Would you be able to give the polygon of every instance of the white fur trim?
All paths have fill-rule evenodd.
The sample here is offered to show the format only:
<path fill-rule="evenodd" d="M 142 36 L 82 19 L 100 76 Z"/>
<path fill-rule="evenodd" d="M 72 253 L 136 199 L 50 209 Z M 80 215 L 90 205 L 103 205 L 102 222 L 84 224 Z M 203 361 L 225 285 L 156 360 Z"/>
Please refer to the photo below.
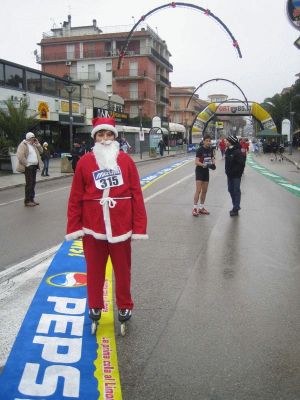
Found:
<path fill-rule="evenodd" d="M 132 231 L 130 231 L 122 235 L 113 237 L 109 235 L 99 233 L 95 232 L 92 230 L 87 228 L 83 228 L 84 233 L 92 235 L 95 239 L 103 240 L 107 240 L 110 243 L 116 243 L 121 242 L 126 240 L 132 236 Z"/>
<path fill-rule="evenodd" d="M 79 230 L 77 231 L 76 231 L 66 235 L 65 236 L 66 241 L 69 241 L 77 239 L 83 236 L 84 236 L 84 232 L 83 230 Z"/>
<path fill-rule="evenodd" d="M 133 240 L 138 239 L 146 240 L 150 238 L 149 237 L 147 234 L 132 234 L 132 238 Z"/>
<path fill-rule="evenodd" d="M 111 243 L 116 243 L 120 242 L 125 241 L 131 237 L 132 235 L 132 231 L 130 231 L 125 234 L 119 236 L 113 237 L 108 237 L 108 241 Z"/>
<path fill-rule="evenodd" d="M 101 124 L 96 126 L 95 126 L 91 132 L 91 137 L 94 139 L 95 134 L 99 131 L 102 130 L 108 130 L 114 133 L 115 137 L 119 136 L 118 135 L 118 132 L 116 128 L 113 126 L 109 124 Z"/>

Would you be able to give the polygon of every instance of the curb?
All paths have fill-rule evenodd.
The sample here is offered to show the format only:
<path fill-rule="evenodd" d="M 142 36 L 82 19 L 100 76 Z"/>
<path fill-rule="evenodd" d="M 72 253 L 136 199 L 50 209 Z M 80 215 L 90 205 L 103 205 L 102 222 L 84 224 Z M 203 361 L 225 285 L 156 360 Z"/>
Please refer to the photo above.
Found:
<path fill-rule="evenodd" d="M 284 156 L 286 160 L 293 164 L 298 168 L 296 169 L 300 169 L 300 167 L 299 163 L 298 163 L 295 161 L 291 159 L 286 156 Z"/>
<path fill-rule="evenodd" d="M 152 161 L 160 160 L 166 158 L 175 157 L 179 155 L 188 154 L 184 152 L 180 153 L 178 153 L 161 157 L 156 158 L 156 157 L 145 159 L 135 161 L 136 164 Z M 73 175 L 73 173 L 66 173 L 66 175 L 57 176 L 55 177 L 51 177 L 47 179 L 38 180 L 36 181 L 36 185 L 40 184 L 38 183 L 49 181 L 56 180 L 64 178 L 72 177 Z M 0 191 L 6 190 L 7 189 L 25 186 L 25 182 L 21 183 L 19 183 L 6 186 L 0 187 Z M 1 177 L 0 179 L 1 181 Z"/>

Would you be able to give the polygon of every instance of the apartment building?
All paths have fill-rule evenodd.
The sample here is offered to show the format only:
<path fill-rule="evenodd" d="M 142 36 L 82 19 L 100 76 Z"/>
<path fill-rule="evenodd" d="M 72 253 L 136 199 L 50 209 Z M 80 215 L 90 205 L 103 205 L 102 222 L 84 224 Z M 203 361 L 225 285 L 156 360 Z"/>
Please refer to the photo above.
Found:
<path fill-rule="evenodd" d="M 63 77 L 71 77 L 72 81 L 84 83 L 94 90 L 104 91 L 109 95 L 116 94 L 124 98 L 124 107 L 123 112 L 128 113 L 131 118 L 137 117 L 141 114 L 151 118 L 156 115 L 160 116 L 163 120 L 167 120 L 169 101 L 169 73 L 173 71 L 173 67 L 169 60 L 171 55 L 165 42 L 146 24 L 141 25 L 134 33 L 127 48 L 126 56 L 123 60 L 121 69 L 117 70 L 118 57 L 132 26 L 99 28 L 95 19 L 91 26 L 72 27 L 70 14 L 60 28 L 53 28 L 50 33 L 44 33 L 40 43 L 41 49 L 41 54 L 37 56 L 37 60 L 41 65 L 43 71 Z"/>
<path fill-rule="evenodd" d="M 187 132 L 189 132 L 189 142 L 192 143 L 191 132 L 191 127 L 196 117 L 209 103 L 205 101 L 200 99 L 198 95 L 193 93 L 196 88 L 192 86 L 186 86 L 184 87 L 171 87 L 169 92 L 170 100 L 170 121 L 181 124 L 185 126 Z M 200 132 L 195 125 L 193 129 L 194 132 Z"/>

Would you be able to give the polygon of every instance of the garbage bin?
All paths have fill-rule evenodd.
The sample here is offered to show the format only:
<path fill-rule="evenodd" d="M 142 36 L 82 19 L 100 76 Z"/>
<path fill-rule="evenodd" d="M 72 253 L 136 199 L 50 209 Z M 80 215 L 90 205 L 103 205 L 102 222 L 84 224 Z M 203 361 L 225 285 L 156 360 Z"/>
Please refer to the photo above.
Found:
<path fill-rule="evenodd" d="M 72 164 L 71 159 L 72 161 L 72 155 L 68 153 L 62 153 L 61 156 L 61 173 L 73 173 Z"/>

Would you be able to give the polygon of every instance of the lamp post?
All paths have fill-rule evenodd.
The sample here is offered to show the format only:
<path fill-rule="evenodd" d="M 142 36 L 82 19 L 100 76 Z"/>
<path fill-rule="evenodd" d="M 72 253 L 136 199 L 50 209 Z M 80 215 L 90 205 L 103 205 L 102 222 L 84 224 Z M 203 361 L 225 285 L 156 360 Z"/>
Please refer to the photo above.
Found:
<path fill-rule="evenodd" d="M 140 159 L 142 159 L 142 142 L 144 139 L 143 132 L 142 119 L 142 115 L 143 107 L 141 106 L 139 106 L 139 115 L 140 131 L 139 135 L 140 147 Z"/>
<path fill-rule="evenodd" d="M 291 111 L 290 112 L 290 136 L 289 151 L 289 155 L 292 155 L 293 137 L 293 124 L 295 112 Z"/>
<path fill-rule="evenodd" d="M 289 105 L 290 123 L 290 136 L 289 151 L 289 155 L 292 155 L 293 139 L 293 134 L 294 126 L 293 128 L 294 122 L 294 117 L 295 113 L 296 112 L 292 111 L 292 105 L 295 98 L 298 97 L 299 99 L 300 95 L 300 94 L 296 94 L 290 101 Z"/>
<path fill-rule="evenodd" d="M 108 97 L 107 110 L 108 108 L 108 115 L 110 118 L 111 104 L 111 96 L 113 95 L 109 94 Z"/>
<path fill-rule="evenodd" d="M 72 95 L 76 88 L 76 86 L 69 84 L 70 85 L 65 85 L 65 88 L 69 95 L 69 129 L 70 147 L 70 153 L 72 152 L 73 144 L 73 124 L 72 105 Z"/>

